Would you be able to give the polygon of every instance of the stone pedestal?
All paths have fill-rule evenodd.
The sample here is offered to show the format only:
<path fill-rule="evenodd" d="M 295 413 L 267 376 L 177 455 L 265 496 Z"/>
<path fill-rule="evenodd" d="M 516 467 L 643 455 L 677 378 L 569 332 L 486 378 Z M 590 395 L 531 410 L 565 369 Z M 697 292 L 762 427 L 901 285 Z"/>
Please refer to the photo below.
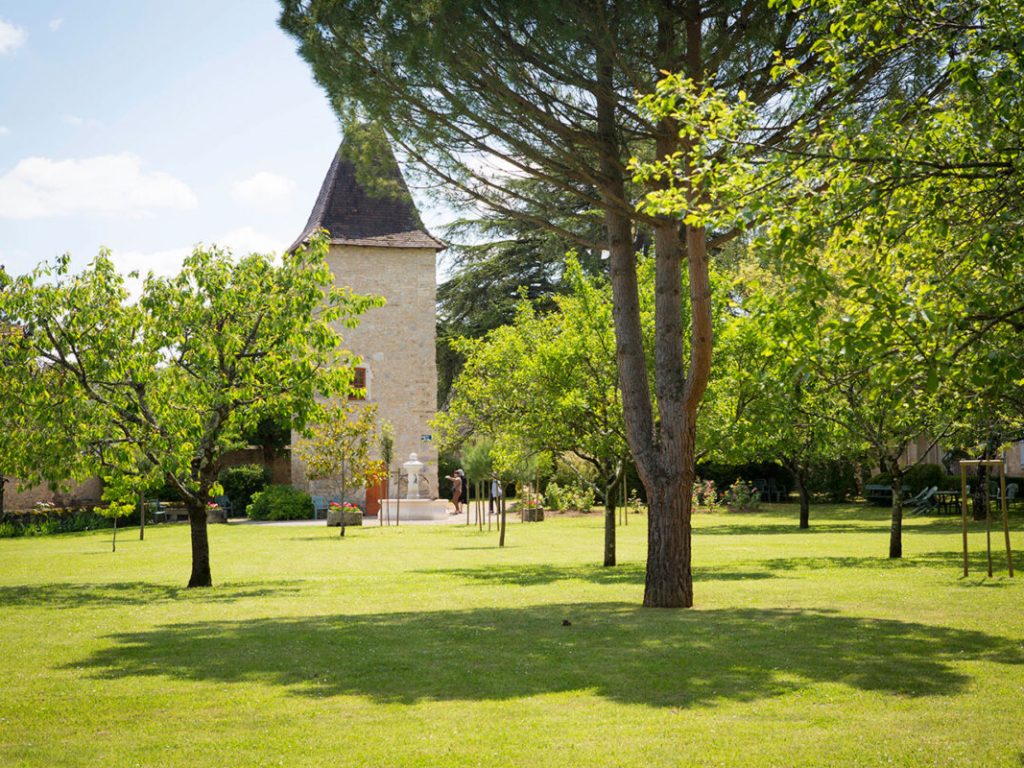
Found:
<path fill-rule="evenodd" d="M 388 499 L 382 503 L 382 514 L 389 515 L 393 524 L 397 520 L 402 521 L 441 520 L 447 519 L 449 511 L 449 503 L 443 499 L 432 500 L 428 499 L 403 499 L 399 501 L 394 499 Z"/>

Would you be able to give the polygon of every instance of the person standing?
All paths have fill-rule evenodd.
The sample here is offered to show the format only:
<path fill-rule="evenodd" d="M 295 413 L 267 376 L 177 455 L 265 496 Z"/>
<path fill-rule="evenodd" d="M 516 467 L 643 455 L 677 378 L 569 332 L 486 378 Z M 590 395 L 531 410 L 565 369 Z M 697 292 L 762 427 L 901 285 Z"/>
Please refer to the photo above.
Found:
<path fill-rule="evenodd" d="M 451 514 L 461 514 L 461 503 L 464 484 L 464 474 L 461 469 L 456 469 L 451 476 L 445 478 L 451 480 L 452 484 L 452 502 L 454 506 L 454 510 Z"/>
<path fill-rule="evenodd" d="M 489 512 L 494 514 L 496 505 L 500 505 L 500 501 L 502 494 L 502 489 L 501 484 L 497 477 L 493 477 L 491 483 L 489 505 Z"/>

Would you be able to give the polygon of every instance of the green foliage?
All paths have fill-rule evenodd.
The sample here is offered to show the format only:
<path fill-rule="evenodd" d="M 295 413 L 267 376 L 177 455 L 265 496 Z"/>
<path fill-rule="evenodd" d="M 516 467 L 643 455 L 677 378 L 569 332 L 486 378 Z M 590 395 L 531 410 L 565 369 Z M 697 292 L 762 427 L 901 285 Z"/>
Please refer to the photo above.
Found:
<path fill-rule="evenodd" d="M 494 447 L 493 441 L 485 437 L 472 439 L 464 445 L 461 452 L 462 460 L 462 467 L 466 474 L 468 481 L 472 484 L 478 481 L 489 479 L 494 471 L 494 460 L 492 454 Z"/>
<path fill-rule="evenodd" d="M 717 488 L 724 489 L 737 479 L 750 483 L 756 480 L 770 479 L 787 494 L 792 490 L 794 482 L 793 475 L 785 466 L 772 462 L 753 462 L 736 464 L 709 461 L 697 463 L 697 475 L 703 479 L 712 481 Z"/>
<path fill-rule="evenodd" d="M 111 515 L 132 507 L 140 493 L 164 481 L 176 487 L 189 509 L 201 511 L 217 487 L 216 473 L 222 454 L 245 444 L 244 436 L 266 418 L 279 419 L 285 415 L 300 430 L 319 412 L 316 394 L 346 394 L 354 358 L 342 348 L 338 328 L 354 326 L 358 314 L 382 301 L 335 288 L 325 260 L 328 245 L 321 235 L 308 246 L 280 257 L 254 254 L 236 260 L 222 249 L 200 247 L 185 259 L 181 273 L 170 277 L 146 276 L 139 301 L 131 301 L 126 284 L 105 250 L 81 273 L 73 274 L 68 256 L 13 281 L 0 295 L 0 316 L 33 329 L 19 351 L 29 412 L 55 426 L 54 433 L 72 432 L 75 446 L 82 446 L 85 468 L 103 477 Z M 194 539 L 192 585 L 204 586 L 210 583 L 205 539 Z M 37 369 L 49 372 L 47 377 L 28 375 Z"/>
<path fill-rule="evenodd" d="M 270 482 L 270 474 L 265 467 L 257 464 L 248 464 L 223 469 L 219 474 L 218 479 L 223 489 L 224 493 L 230 501 L 233 509 L 238 510 L 246 510 L 254 495 L 264 489 Z"/>
<path fill-rule="evenodd" d="M 291 422 L 289 414 L 277 414 L 270 416 L 265 416 L 259 419 L 254 429 L 248 430 L 243 438 L 246 442 L 261 447 L 265 457 L 270 458 L 281 455 L 291 439 Z"/>
<path fill-rule="evenodd" d="M 0 538 L 11 538 L 21 536 L 35 536 L 106 529 L 114 525 L 113 516 L 103 508 L 83 509 L 71 508 L 46 507 L 27 511 L 6 513 L 0 520 Z M 118 512 L 117 517 L 127 517 L 127 522 L 138 523 L 137 508 L 129 514 Z"/>
<path fill-rule="evenodd" d="M 612 333 L 611 298 L 607 286 L 586 276 L 574 257 L 566 262 L 566 280 L 572 291 L 555 299 L 557 310 L 540 315 L 528 301 L 520 302 L 513 324 L 494 329 L 482 339 L 460 339 L 454 346 L 469 358 L 455 382 L 448 411 L 439 415 L 436 424 L 446 444 L 455 445 L 469 433 L 488 439 L 494 468 L 505 476 L 531 483 L 551 461 L 534 457 L 540 453 L 574 454 L 595 469 L 603 484 L 615 477 L 627 452 Z"/>
<path fill-rule="evenodd" d="M 903 479 L 903 487 L 915 494 L 927 488 L 936 487 L 940 489 L 949 488 L 946 471 L 938 464 L 917 464 L 907 469 Z"/>
<path fill-rule="evenodd" d="M 737 478 L 722 494 L 721 501 L 730 512 L 757 511 L 760 504 L 760 492 L 756 490 L 754 486 Z"/>
<path fill-rule="evenodd" d="M 578 484 L 562 486 L 552 480 L 547 486 L 543 495 L 549 508 L 553 510 L 589 512 L 595 504 L 595 494 L 592 487 L 582 487 Z"/>
<path fill-rule="evenodd" d="M 264 490 L 254 494 L 252 501 L 246 509 L 246 513 L 249 518 L 255 520 L 292 520 L 311 519 L 313 512 L 312 499 L 309 494 L 287 485 L 269 485 Z"/>
<path fill-rule="evenodd" d="M 323 411 L 322 421 L 311 428 L 309 437 L 302 439 L 295 448 L 297 454 L 306 464 L 307 475 L 310 479 L 327 481 L 344 502 L 348 489 L 371 487 L 387 476 L 389 468 L 382 465 L 381 460 L 371 457 L 371 449 L 376 430 L 377 404 L 357 404 L 347 401 L 333 404 Z"/>
<path fill-rule="evenodd" d="M 811 494 L 832 503 L 837 503 L 855 498 L 857 488 L 856 467 L 852 461 L 842 458 L 827 460 L 817 460 L 810 465 L 807 477 L 808 490 Z"/>

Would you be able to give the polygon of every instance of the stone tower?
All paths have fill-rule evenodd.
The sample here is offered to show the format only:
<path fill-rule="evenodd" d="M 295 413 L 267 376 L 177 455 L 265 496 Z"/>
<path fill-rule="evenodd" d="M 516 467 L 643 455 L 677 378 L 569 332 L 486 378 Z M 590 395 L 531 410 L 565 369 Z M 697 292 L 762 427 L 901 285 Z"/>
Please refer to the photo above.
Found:
<path fill-rule="evenodd" d="M 394 460 L 399 465 L 414 451 L 425 465 L 426 496 L 435 497 L 438 491 L 437 453 L 429 424 L 436 411 L 437 375 L 435 353 L 436 319 L 436 255 L 445 246 L 425 229 L 386 138 L 378 129 L 363 125 L 349 130 L 330 166 L 306 226 L 292 249 L 297 247 L 316 231 L 324 228 L 330 235 L 329 263 L 336 285 L 349 287 L 357 293 L 384 296 L 386 305 L 366 311 L 355 329 L 338 328 L 344 340 L 344 347 L 363 358 L 356 372 L 356 386 L 365 381 L 366 401 L 378 405 L 378 420 L 389 420 L 395 432 Z M 292 484 L 299 488 L 329 496 L 327 490 L 307 481 L 304 464 L 292 453 Z"/>

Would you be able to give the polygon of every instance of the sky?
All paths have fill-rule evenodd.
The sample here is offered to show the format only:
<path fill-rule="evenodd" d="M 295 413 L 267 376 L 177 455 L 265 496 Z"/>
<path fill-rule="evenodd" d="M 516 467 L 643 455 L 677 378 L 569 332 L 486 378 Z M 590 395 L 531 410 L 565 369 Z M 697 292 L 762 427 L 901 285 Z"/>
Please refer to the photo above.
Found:
<path fill-rule="evenodd" d="M 82 267 L 104 246 L 121 269 L 173 273 L 195 243 L 227 245 L 239 253 L 281 251 L 301 233 L 341 137 L 338 121 L 294 43 L 277 27 L 278 5 L 270 0 L 0 0 L 0 261 L 11 275 L 24 273 L 66 251 Z M 427 228 L 437 235 L 450 214 L 413 189 Z"/>

